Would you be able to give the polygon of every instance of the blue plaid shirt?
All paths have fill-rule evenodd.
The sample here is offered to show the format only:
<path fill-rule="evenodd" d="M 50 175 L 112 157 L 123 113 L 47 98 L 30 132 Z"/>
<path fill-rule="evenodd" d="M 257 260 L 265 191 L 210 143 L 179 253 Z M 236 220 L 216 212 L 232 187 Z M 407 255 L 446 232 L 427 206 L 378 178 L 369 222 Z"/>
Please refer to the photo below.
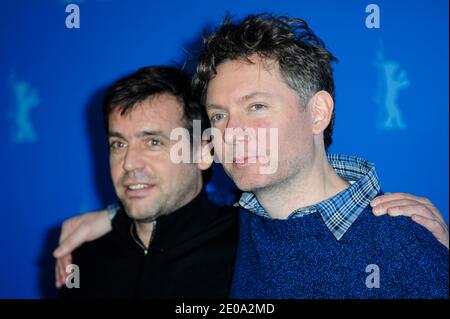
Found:
<path fill-rule="evenodd" d="M 345 233 L 360 214 L 369 204 L 372 199 L 380 192 L 380 183 L 373 164 L 359 157 L 350 156 L 335 154 L 329 154 L 328 157 L 329 162 L 337 174 L 351 184 L 351 186 L 332 197 L 317 204 L 310 206 L 298 209 L 291 213 L 288 218 L 298 218 L 309 214 L 319 212 L 327 227 L 339 241 Z M 244 192 L 241 197 L 238 203 L 241 207 L 261 217 L 270 218 L 253 193 Z"/>

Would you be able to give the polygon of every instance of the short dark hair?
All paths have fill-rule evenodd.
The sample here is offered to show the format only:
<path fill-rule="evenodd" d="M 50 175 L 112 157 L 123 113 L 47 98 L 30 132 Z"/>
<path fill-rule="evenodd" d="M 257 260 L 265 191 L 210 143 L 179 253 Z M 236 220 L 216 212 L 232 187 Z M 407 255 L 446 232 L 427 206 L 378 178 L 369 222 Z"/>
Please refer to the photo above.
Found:
<path fill-rule="evenodd" d="M 247 59 L 250 63 L 249 57 L 255 54 L 264 59 L 272 59 L 278 62 L 281 74 L 287 85 L 298 92 L 300 98 L 305 107 L 310 98 L 317 92 L 321 90 L 327 91 L 334 98 L 334 86 L 332 62 L 337 61 L 333 54 L 325 48 L 325 44 L 316 36 L 305 21 L 295 18 L 291 19 L 283 16 L 276 16 L 266 13 L 246 16 L 240 23 L 233 23 L 231 17 L 227 16 L 218 29 L 204 39 L 204 46 L 197 65 L 197 71 L 193 78 L 193 87 L 204 105 L 209 81 L 215 76 L 217 66 L 228 60 Z M 331 120 L 324 133 L 324 142 L 326 149 L 332 142 L 332 134 L 334 123 L 334 110 Z"/>
<path fill-rule="evenodd" d="M 190 76 L 179 69 L 169 66 L 152 66 L 150 67 L 144 67 L 132 74 L 115 82 L 109 89 L 104 99 L 103 106 L 103 111 L 105 128 L 108 133 L 109 126 L 109 117 L 113 110 L 117 108 L 121 109 L 121 116 L 129 112 L 139 103 L 145 100 L 149 97 L 164 94 L 168 94 L 172 95 L 178 99 L 182 107 L 184 123 L 191 136 L 193 132 L 193 120 L 201 120 L 202 128 L 202 132 L 210 125 L 204 109 L 200 104 L 198 99 L 192 94 Z"/>

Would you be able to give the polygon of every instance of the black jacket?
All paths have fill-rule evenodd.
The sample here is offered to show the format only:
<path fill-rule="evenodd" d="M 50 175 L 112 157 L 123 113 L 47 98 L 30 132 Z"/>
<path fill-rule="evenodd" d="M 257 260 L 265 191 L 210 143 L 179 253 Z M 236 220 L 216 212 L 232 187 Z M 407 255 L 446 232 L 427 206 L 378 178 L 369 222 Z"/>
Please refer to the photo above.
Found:
<path fill-rule="evenodd" d="M 62 288 L 60 296 L 67 298 L 75 297 L 88 298 L 227 298 L 231 281 L 238 235 L 237 226 L 237 207 L 220 207 L 209 201 L 205 193 L 201 192 L 192 202 L 172 213 L 158 218 L 147 254 L 135 239 L 139 238 L 134 231 L 133 222 L 122 209 L 113 220 L 113 231 L 99 239 L 85 244 L 73 253 L 73 263 L 78 265 L 80 270 L 80 288 Z"/>

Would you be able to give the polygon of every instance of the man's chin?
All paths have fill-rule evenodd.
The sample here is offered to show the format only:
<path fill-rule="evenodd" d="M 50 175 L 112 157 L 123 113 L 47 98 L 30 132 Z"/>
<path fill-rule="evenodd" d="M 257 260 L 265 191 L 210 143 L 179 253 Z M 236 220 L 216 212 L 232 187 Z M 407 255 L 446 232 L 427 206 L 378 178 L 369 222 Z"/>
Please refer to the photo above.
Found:
<path fill-rule="evenodd" d="M 135 218 L 133 218 L 134 221 L 141 224 L 147 223 L 151 223 L 155 221 L 158 216 L 150 216 L 152 217 Z"/>
<path fill-rule="evenodd" d="M 145 208 L 135 207 L 134 205 L 130 205 L 124 204 L 124 207 L 127 214 L 130 218 L 136 221 L 140 222 L 140 221 L 144 222 L 148 220 L 150 222 L 156 219 L 157 215 L 157 212 L 152 211 L 147 208 Z"/>
<path fill-rule="evenodd" d="M 153 221 L 157 218 L 157 214 L 153 214 L 137 212 L 131 211 L 132 212 L 127 211 L 127 215 L 132 219 L 137 222 L 144 223 L 148 223 Z"/>
<path fill-rule="evenodd" d="M 267 177 L 259 175 L 249 176 L 244 174 L 239 176 L 233 177 L 232 178 L 235 182 L 236 186 L 242 191 L 249 192 L 253 192 L 258 189 L 260 189 L 265 187 L 270 183 L 268 182 Z"/>

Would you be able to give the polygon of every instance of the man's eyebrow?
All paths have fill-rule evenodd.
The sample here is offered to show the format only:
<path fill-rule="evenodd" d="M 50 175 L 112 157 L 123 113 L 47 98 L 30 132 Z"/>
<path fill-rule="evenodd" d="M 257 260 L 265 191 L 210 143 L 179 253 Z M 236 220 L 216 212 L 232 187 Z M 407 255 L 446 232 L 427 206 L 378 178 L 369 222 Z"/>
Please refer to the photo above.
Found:
<path fill-rule="evenodd" d="M 263 97 L 269 98 L 273 97 L 273 95 L 269 93 L 263 92 L 253 92 L 249 94 L 247 94 L 237 99 L 238 102 L 244 102 L 254 98 Z M 208 109 L 226 109 L 228 108 L 215 104 L 207 104 L 206 107 Z"/>
<path fill-rule="evenodd" d="M 252 92 L 252 93 L 244 95 L 237 99 L 238 102 L 244 102 L 254 98 L 263 97 L 269 98 L 273 97 L 273 95 L 269 93 L 263 92 Z M 211 103 L 206 105 L 206 109 L 221 109 L 226 110 L 227 108 L 223 106 L 216 104 Z"/>
<path fill-rule="evenodd" d="M 166 139 L 170 139 L 163 131 L 159 130 L 146 130 L 139 132 L 137 135 L 137 137 L 141 138 L 151 136 L 158 136 L 162 137 Z M 108 137 L 117 137 L 126 140 L 127 138 L 122 134 L 116 131 L 109 131 L 108 133 Z"/>
<path fill-rule="evenodd" d="M 108 137 L 117 137 L 119 138 L 126 139 L 121 133 L 114 131 L 108 131 Z"/>
<path fill-rule="evenodd" d="M 151 131 L 146 130 L 141 132 L 138 135 L 138 137 L 158 136 L 166 139 L 170 139 L 163 131 L 159 130 L 149 130 Z"/>
<path fill-rule="evenodd" d="M 209 104 L 205 106 L 207 107 L 205 108 L 210 109 L 226 109 L 225 107 L 215 104 Z"/>
<path fill-rule="evenodd" d="M 239 98 L 238 97 L 238 101 L 242 102 L 243 101 L 247 101 L 254 98 L 263 97 L 267 97 L 269 98 L 273 96 L 272 94 L 264 92 L 253 92 L 249 94 L 247 94 Z"/>

